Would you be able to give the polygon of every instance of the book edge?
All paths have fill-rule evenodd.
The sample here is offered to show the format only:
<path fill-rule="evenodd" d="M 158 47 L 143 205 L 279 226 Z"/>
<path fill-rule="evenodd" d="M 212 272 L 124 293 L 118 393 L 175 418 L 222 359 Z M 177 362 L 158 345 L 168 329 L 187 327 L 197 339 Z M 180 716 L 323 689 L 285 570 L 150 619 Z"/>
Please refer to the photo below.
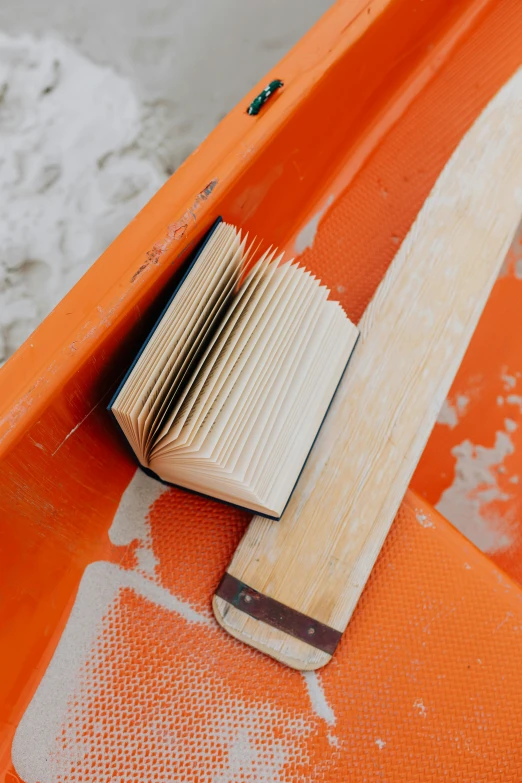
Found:
<path fill-rule="evenodd" d="M 360 333 L 358 329 L 357 337 L 349 357 L 341 374 L 324 415 L 314 437 L 313 441 L 300 469 L 298 476 L 289 494 L 285 505 L 280 515 L 276 516 L 254 510 L 246 506 L 239 505 L 215 496 L 186 487 L 181 484 L 177 484 L 163 480 L 160 476 L 150 469 L 145 467 L 138 462 L 139 466 L 143 472 L 165 485 L 177 488 L 198 496 L 207 498 L 231 507 L 274 521 L 279 521 L 286 509 L 290 501 L 315 444 L 332 404 L 340 384 L 344 376 L 354 352 L 360 337 Z"/>
<path fill-rule="evenodd" d="M 189 274 L 197 262 L 203 250 L 219 225 L 224 220 L 219 215 L 208 231 L 202 238 L 198 247 L 194 250 L 180 281 L 176 286 L 172 294 L 147 335 L 134 359 L 119 384 L 110 401 L 107 406 L 107 410 L 115 417 L 112 411 L 112 407 L 135 366 L 153 336 L 165 314 L 177 295 L 181 287 Z"/>
<path fill-rule="evenodd" d="M 280 515 L 276 516 L 261 512 L 248 507 L 239 505 L 215 496 L 191 489 L 180 484 L 175 484 L 164 480 L 155 472 L 141 464 L 131 448 L 131 452 L 140 469 L 147 475 L 165 485 L 177 488 L 198 496 L 207 498 L 226 505 L 270 520 L 277 521 L 282 517 L 290 501 L 315 444 L 320 432 L 356 347 L 360 337 L 358 327 L 354 324 L 357 331 L 357 335 L 354 345 L 334 391 L 324 415 L 318 427 L 309 450 L 302 464 L 298 475 Z M 218 216 L 199 244 L 189 261 L 187 267 L 169 299 L 150 330 L 130 366 L 112 396 L 106 408 L 110 415 L 117 425 L 119 430 L 124 436 L 125 442 L 130 446 L 112 410 L 113 405 L 136 364 L 158 327 L 161 321 L 208 242 L 218 226 L 223 220 L 222 216 Z"/>

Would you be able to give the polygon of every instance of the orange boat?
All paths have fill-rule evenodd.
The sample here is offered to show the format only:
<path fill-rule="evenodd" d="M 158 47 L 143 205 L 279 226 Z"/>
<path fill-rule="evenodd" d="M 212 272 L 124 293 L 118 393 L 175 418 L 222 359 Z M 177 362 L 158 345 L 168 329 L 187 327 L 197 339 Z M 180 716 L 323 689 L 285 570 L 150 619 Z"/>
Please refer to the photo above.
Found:
<path fill-rule="evenodd" d="M 516 781 L 522 779 L 522 461 L 522 346 L 520 335 L 522 291 L 522 237 L 515 241 L 374 571 L 333 661 L 324 670 L 303 674 L 284 667 L 226 635 L 213 619 L 210 600 L 248 521 L 248 514 L 155 482 L 136 468 L 105 409 L 112 392 L 154 319 L 169 281 L 218 215 L 298 257 L 326 283 L 357 322 L 447 160 L 481 110 L 522 63 L 522 6 L 519 0 L 340 0 L 189 158 L 0 371 L 0 510 L 2 541 L 0 781 L 7 783 L 224 781 Z M 254 117 L 245 110 L 267 82 L 284 82 Z"/>

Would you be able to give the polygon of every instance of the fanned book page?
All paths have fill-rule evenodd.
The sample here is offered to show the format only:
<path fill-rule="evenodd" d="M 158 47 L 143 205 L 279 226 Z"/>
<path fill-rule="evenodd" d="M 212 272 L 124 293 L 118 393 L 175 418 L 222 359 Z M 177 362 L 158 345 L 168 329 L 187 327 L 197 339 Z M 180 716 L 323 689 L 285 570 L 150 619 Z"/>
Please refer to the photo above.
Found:
<path fill-rule="evenodd" d="M 142 466 L 156 474 L 161 480 L 279 519 L 289 499 L 356 342 L 359 332 L 347 317 L 339 303 L 328 299 L 329 291 L 313 275 L 272 248 L 258 256 L 255 245 L 235 227 L 221 221 L 214 226 L 109 407 Z"/>

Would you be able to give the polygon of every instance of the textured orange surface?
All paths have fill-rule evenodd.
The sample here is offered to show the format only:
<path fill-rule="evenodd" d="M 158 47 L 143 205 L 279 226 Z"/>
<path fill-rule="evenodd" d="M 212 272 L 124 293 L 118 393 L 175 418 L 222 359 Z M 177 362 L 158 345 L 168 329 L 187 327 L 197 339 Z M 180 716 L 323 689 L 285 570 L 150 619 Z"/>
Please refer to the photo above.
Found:
<path fill-rule="evenodd" d="M 295 237 L 326 203 L 331 204 L 302 260 L 331 286 L 354 319 L 358 319 L 452 150 L 481 109 L 522 62 L 522 7 L 517 0 L 346 0 L 340 2 L 225 120 L 114 243 L 1 372 L 0 427 L 0 591 L 0 773 L 8 783 L 18 780 L 10 759 L 12 739 L 50 662 L 59 654 L 71 608 L 85 598 L 85 581 L 96 563 L 143 580 L 140 588 L 128 584 L 110 602 L 67 703 L 68 719 L 53 739 L 54 781 L 171 780 L 439 780 L 521 780 L 520 590 L 444 521 L 409 495 L 333 663 L 310 682 L 223 635 L 210 617 L 209 600 L 247 520 L 238 512 L 170 490 L 155 503 L 149 518 L 151 545 L 157 561 L 153 576 L 141 574 L 137 542 L 115 548 L 107 532 L 135 468 L 104 411 L 109 394 L 154 315 L 154 306 L 190 248 L 218 214 L 293 252 Z M 414 482 L 433 503 L 451 485 L 455 459 L 450 450 L 464 440 L 489 446 L 502 420 L 493 398 L 508 396 L 498 373 L 517 376 L 521 353 L 516 340 L 519 283 L 514 259 L 507 276 L 499 281 L 452 393 L 470 396 L 467 412 L 454 428 L 438 426 Z M 503 482 L 517 475 L 515 450 L 497 479 L 510 500 L 484 512 L 504 514 L 508 502 L 509 546 L 492 556 L 519 579 L 518 484 Z M 203 620 L 194 623 L 142 593 L 147 581 L 200 612 Z M 270 78 L 282 78 L 286 85 L 255 120 L 243 110 Z M 475 367 L 485 368 L 478 397 L 473 397 Z"/>
<path fill-rule="evenodd" d="M 332 663 L 320 673 L 303 676 L 226 636 L 214 622 L 196 627 L 175 611 L 159 606 L 136 590 L 124 587 L 116 594 L 98 628 L 97 637 L 81 667 L 52 750 L 54 781 L 187 781 L 330 781 L 407 780 L 516 781 L 522 776 L 522 682 L 519 673 L 522 662 L 522 601 L 519 589 L 423 501 L 409 493 L 396 520 L 354 616 Z M 245 526 L 247 518 L 218 504 L 169 488 L 150 508 L 149 521 L 153 552 L 159 560 L 152 580 L 210 619 L 210 598 Z M 314 687 L 322 693 L 323 706 L 309 693 Z M 192 535 L 196 518 L 203 522 L 200 535 Z"/>

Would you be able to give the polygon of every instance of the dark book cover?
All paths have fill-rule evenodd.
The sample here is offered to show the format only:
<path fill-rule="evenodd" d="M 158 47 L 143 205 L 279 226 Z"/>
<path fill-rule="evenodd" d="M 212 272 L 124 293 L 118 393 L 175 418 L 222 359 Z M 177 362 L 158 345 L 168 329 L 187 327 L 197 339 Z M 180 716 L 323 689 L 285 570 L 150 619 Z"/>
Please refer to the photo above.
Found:
<path fill-rule="evenodd" d="M 157 319 L 130 366 L 112 397 L 106 409 L 112 413 L 112 406 L 146 347 L 151 339 L 168 309 L 174 300 L 190 272 L 198 260 L 203 250 L 216 229 L 222 221 L 222 217 L 220 215 L 202 239 L 197 247 L 189 257 L 186 263 L 186 268 L 180 280 Z"/>
<path fill-rule="evenodd" d="M 159 325 L 165 314 L 175 298 L 188 275 L 198 260 L 203 250 L 222 219 L 218 217 L 197 248 L 187 261 L 187 267 L 181 279 L 142 345 L 111 399 L 107 408 L 116 424 L 120 428 L 112 411 L 112 406 L 136 364 Z M 207 497 L 221 503 L 260 516 L 277 521 L 280 517 L 274 516 L 226 501 L 220 498 L 179 485 L 173 484 L 162 479 L 150 469 L 145 467 L 138 462 L 139 466 L 146 474 L 167 486 L 172 486 L 203 497 Z M 298 482 L 323 423 L 329 410 L 338 387 L 343 377 L 352 355 L 352 351 L 324 417 L 320 425 L 308 454 L 302 465 L 299 475 L 288 497 L 287 506 Z M 135 459 L 137 457 L 127 444 Z"/>

